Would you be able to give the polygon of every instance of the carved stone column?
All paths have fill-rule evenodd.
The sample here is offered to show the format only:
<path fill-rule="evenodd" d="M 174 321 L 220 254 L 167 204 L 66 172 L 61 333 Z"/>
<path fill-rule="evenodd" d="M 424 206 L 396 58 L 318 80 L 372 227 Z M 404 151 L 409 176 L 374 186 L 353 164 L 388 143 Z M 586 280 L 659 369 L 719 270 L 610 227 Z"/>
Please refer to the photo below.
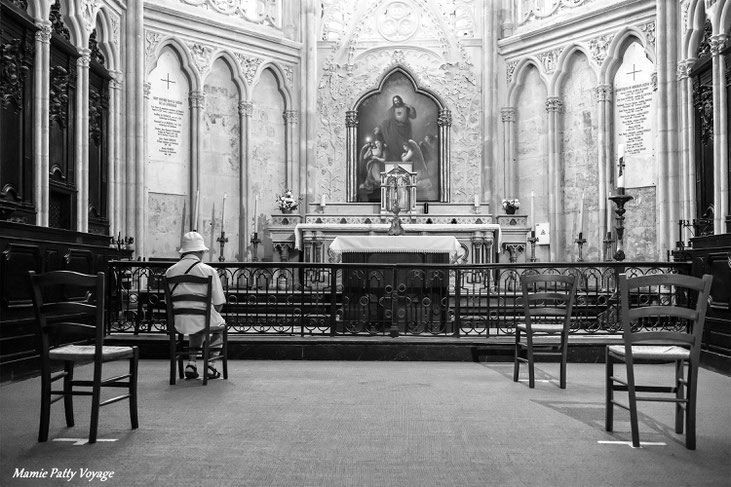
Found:
<path fill-rule="evenodd" d="M 681 148 L 680 161 L 681 159 L 680 175 L 682 200 L 681 219 L 692 220 L 696 214 L 695 189 L 695 166 L 694 162 L 695 146 L 694 114 L 693 109 L 692 81 L 690 77 L 690 72 L 696 59 L 687 59 L 679 62 L 677 66 L 677 79 L 679 84 L 680 98 L 680 108 L 681 124 L 680 128 Z M 690 237 L 690 230 L 686 228 L 683 235 L 679 235 L 680 239 L 687 242 Z"/>
<path fill-rule="evenodd" d="M 499 199 L 506 198 L 513 198 L 513 179 L 515 156 L 515 107 L 505 107 L 501 109 L 501 117 L 503 125 L 503 135 L 504 157 L 503 162 L 504 186 L 502 190 L 502 194 L 498 195 Z"/>
<path fill-rule="evenodd" d="M 76 119 L 76 132 L 75 136 L 76 154 L 76 172 L 78 188 L 77 201 L 77 231 L 88 232 L 89 194 L 89 152 L 88 148 L 89 128 L 89 77 L 90 49 L 86 48 L 78 49 L 80 56 L 77 60 Z"/>
<path fill-rule="evenodd" d="M 36 170 L 34 174 L 34 200 L 37 212 L 36 225 L 47 227 L 49 223 L 49 156 L 49 127 L 48 116 L 49 110 L 50 74 L 49 68 L 50 62 L 50 42 L 52 30 L 50 21 L 43 21 L 36 24 L 39 30 L 35 34 L 34 87 L 33 114 L 33 126 L 34 166 Z"/>
<path fill-rule="evenodd" d="M 609 223 L 611 216 L 608 212 L 612 210 L 607 205 L 608 190 L 613 169 L 613 152 L 611 131 L 612 107 L 612 87 L 609 83 L 596 86 L 595 91 L 597 104 L 598 124 L 598 159 L 599 176 L 598 185 L 599 193 L 598 197 L 599 211 L 599 222 L 600 236 L 604 236 L 609 229 Z"/>
<path fill-rule="evenodd" d="M 120 147 L 121 143 L 120 132 L 120 120 L 121 94 L 123 82 L 123 77 L 121 71 L 111 71 L 112 78 L 109 83 L 109 109 L 108 132 L 107 137 L 109 150 L 108 157 L 110 162 L 108 188 L 108 203 L 111 235 L 117 235 L 123 231 L 122 224 L 124 220 L 123 210 L 122 191 L 124 185 L 120 161 Z"/>
<path fill-rule="evenodd" d="M 241 164 L 239 178 L 240 196 L 239 219 L 239 238 L 238 253 L 244 261 L 249 242 L 253 235 L 253 228 L 251 234 L 249 231 L 249 223 L 256 217 L 253 213 L 253 207 L 247 203 L 253 199 L 251 190 L 248 184 L 252 179 L 249 173 L 249 143 L 250 121 L 253 111 L 253 103 L 246 101 L 240 101 L 238 107 L 240 132 L 239 136 L 240 140 L 240 156 Z"/>
<path fill-rule="evenodd" d="M 357 130 L 359 122 L 357 116 L 357 111 L 351 110 L 346 112 L 346 145 L 348 166 L 347 170 L 348 174 L 348 179 L 346 183 L 346 193 L 348 201 L 357 201 L 357 179 L 358 151 Z"/>
<path fill-rule="evenodd" d="M 296 183 L 295 162 L 294 164 L 295 152 L 298 146 L 294 143 L 296 139 L 295 135 L 298 122 L 298 112 L 295 110 L 285 110 L 283 114 L 285 126 L 285 149 L 286 173 L 286 181 L 285 186 L 288 188 L 298 189 L 300 187 Z"/>
<path fill-rule="evenodd" d="M 559 117 L 563 107 L 563 101 L 558 97 L 549 97 L 546 102 L 546 109 L 548 113 L 548 169 L 549 179 L 549 215 L 550 229 L 552 236 L 552 245 L 549 246 L 549 252 L 551 261 L 557 260 L 557 250 L 563 248 L 562 228 L 559 227 L 560 217 L 563 213 L 563 201 L 560 197 L 562 184 L 560 180 L 561 171 L 559 171 L 560 157 L 561 148 L 560 145 L 560 122 Z"/>
<path fill-rule="evenodd" d="M 451 111 L 448 109 L 441 109 L 438 114 L 437 123 L 439 130 L 439 141 L 441 168 L 440 169 L 440 202 L 449 202 L 450 174 L 449 168 L 450 166 L 450 130 L 452 123 Z"/>
<path fill-rule="evenodd" d="M 191 117 L 190 137 L 191 159 L 190 209 L 195 208 L 196 200 L 200 186 L 200 129 L 202 125 L 203 110 L 205 101 L 205 93 L 201 91 L 191 91 L 189 95 L 189 101 Z M 191 211 L 191 228 L 200 232 L 197 220 L 198 215 L 193 215 L 194 211 Z"/>
<path fill-rule="evenodd" d="M 726 70 L 725 57 L 720 54 L 726 48 L 728 41 L 728 35 L 723 34 L 711 36 L 710 41 L 712 60 L 713 77 L 714 133 L 713 141 L 714 161 L 714 234 L 725 233 L 725 220 L 729 213 L 729 179 L 728 172 L 729 168 L 728 159 L 728 121 L 727 92 L 725 74 Z"/>

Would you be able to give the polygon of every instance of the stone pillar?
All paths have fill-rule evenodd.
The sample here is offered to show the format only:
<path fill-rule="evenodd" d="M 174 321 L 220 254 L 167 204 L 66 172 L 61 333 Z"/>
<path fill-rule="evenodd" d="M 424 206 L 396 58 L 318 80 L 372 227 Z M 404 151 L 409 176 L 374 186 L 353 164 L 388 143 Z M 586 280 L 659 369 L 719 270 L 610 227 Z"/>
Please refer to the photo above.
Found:
<path fill-rule="evenodd" d="M 201 229 L 198 226 L 198 215 L 194 215 L 196 204 L 200 188 L 200 147 L 199 136 L 202 125 L 203 109 L 205 101 L 205 93 L 201 91 L 191 91 L 189 95 L 190 117 L 191 121 L 190 128 L 191 163 L 190 172 L 190 199 L 191 217 L 191 227 L 200 233 Z M 201 203 L 199 199 L 199 210 Z"/>
<path fill-rule="evenodd" d="M 681 126 L 680 137 L 681 141 L 680 164 L 680 178 L 681 184 L 682 206 L 680 217 L 685 220 L 692 220 L 696 214 L 695 165 L 694 161 L 695 147 L 694 115 L 693 98 L 693 88 L 690 73 L 696 59 L 688 59 L 677 63 L 677 79 L 680 86 L 680 97 L 681 101 L 680 112 Z M 678 236 L 686 243 L 691 236 L 690 229 L 686 228 L 683 235 Z"/>
<path fill-rule="evenodd" d="M 450 130 L 452 123 L 451 111 L 448 109 L 441 109 L 438 114 L 437 124 L 439 131 L 439 136 L 440 158 L 441 163 L 440 172 L 440 202 L 447 202 L 450 200 L 448 192 L 450 187 Z"/>
<path fill-rule="evenodd" d="M 504 177 L 502 193 L 498 199 L 509 198 L 513 198 L 513 169 L 515 161 L 515 153 L 516 149 L 515 144 L 515 107 L 505 107 L 501 109 L 501 117 L 503 125 L 503 144 L 504 148 L 503 163 L 503 173 Z"/>
<path fill-rule="evenodd" d="M 346 197 L 347 201 L 357 201 L 357 175 L 358 155 L 357 128 L 359 123 L 357 115 L 357 111 L 351 110 L 346 112 L 346 149 L 348 152 L 346 159 L 348 162 L 348 179 L 346 183 Z"/>
<path fill-rule="evenodd" d="M 89 103 L 89 78 L 90 48 L 79 48 L 80 56 L 77 61 L 76 118 L 75 135 L 76 157 L 77 199 L 77 223 L 76 230 L 82 232 L 88 232 L 89 194 L 89 163 L 88 159 Z"/>
<path fill-rule="evenodd" d="M 128 175 L 132 173 L 133 177 L 128 177 L 127 184 L 133 191 L 133 197 L 127 200 L 128 218 L 135 217 L 125 233 L 136 238 L 136 252 L 138 257 L 145 257 L 146 235 L 147 196 L 145 179 L 146 165 L 146 104 L 149 100 L 150 84 L 145 82 L 145 48 L 144 23 L 144 0 L 130 0 L 128 4 L 131 22 L 125 22 L 129 25 L 127 35 L 133 47 L 128 49 L 127 68 L 131 73 L 127 83 L 129 87 L 127 105 L 132 110 L 128 114 L 128 138 L 127 163 L 130 168 Z"/>
<path fill-rule="evenodd" d="M 558 97 L 549 97 L 546 102 L 546 109 L 548 113 L 548 148 L 549 200 L 549 212 L 550 232 L 552 236 L 549 251 L 551 261 L 555 261 L 558 257 L 558 251 L 563 248 L 562 227 L 559 226 L 563 212 L 563 207 L 561 195 L 562 184 L 560 167 L 561 161 L 561 145 L 560 141 L 561 133 L 559 116 L 563 107 L 563 101 Z"/>
<path fill-rule="evenodd" d="M 610 230 L 611 215 L 609 213 L 611 210 L 607 202 L 608 194 L 608 190 L 614 165 L 611 129 L 612 109 L 612 86 L 609 84 L 600 84 L 595 90 L 597 104 L 598 124 L 598 166 L 599 170 L 598 189 L 598 202 L 600 238 L 604 238 L 605 233 Z"/>
<path fill-rule="evenodd" d="M 251 232 L 249 232 L 249 223 L 256 217 L 253 213 L 253 208 L 249 207 L 248 203 L 251 192 L 248 182 L 251 181 L 249 173 L 249 137 L 250 121 L 253 111 L 253 103 L 246 101 L 241 101 L 238 106 L 238 111 L 240 119 L 240 158 L 241 162 L 240 173 L 240 191 L 239 226 L 239 241 L 238 250 L 241 261 L 243 260 L 249 245 L 249 242 L 253 235 L 253 227 Z"/>
<path fill-rule="evenodd" d="M 302 63 L 300 70 L 302 82 L 297 82 L 301 87 L 301 108 L 303 119 L 300 127 L 301 141 L 306 142 L 300 145 L 300 194 L 310 194 L 315 192 L 305 185 L 309 185 L 307 174 L 309 169 L 315 166 L 316 162 L 317 123 L 318 117 L 317 97 L 318 75 L 317 57 L 318 11 L 318 7 L 320 3 L 315 0 L 305 0 L 302 15 L 301 31 L 303 40 Z M 346 200 L 351 199 L 350 187 L 346 191 Z"/>
<path fill-rule="evenodd" d="M 722 34 L 712 36 L 710 40 L 712 59 L 714 121 L 713 119 L 714 187 L 714 234 L 726 233 L 725 220 L 729 213 L 729 199 L 728 130 L 728 118 L 727 93 L 725 73 L 726 72 L 725 57 L 720 54 L 725 49 L 728 42 L 728 35 Z"/>
<path fill-rule="evenodd" d="M 108 132 L 107 137 L 109 166 L 108 179 L 108 213 L 110 234 L 114 236 L 122 232 L 124 219 L 123 210 L 122 189 L 124 185 L 122 174 L 120 151 L 121 151 L 120 124 L 120 108 L 122 104 L 121 92 L 123 84 L 123 79 L 121 71 L 112 71 L 109 86 L 109 97 Z"/>
<path fill-rule="evenodd" d="M 500 145 L 498 138 L 498 126 L 496 122 L 496 116 L 499 98 L 497 77 L 494 73 L 499 71 L 497 66 L 498 54 L 497 44 L 499 37 L 499 11 L 494 8 L 483 8 L 483 25 L 482 42 L 484 67 L 482 71 L 483 136 L 482 145 L 482 165 L 480 186 L 481 194 L 480 201 L 488 201 L 492 204 L 491 208 L 497 208 L 496 204 L 500 203 L 495 173 Z M 490 194 L 485 193 L 489 187 Z"/>
<path fill-rule="evenodd" d="M 49 109 L 50 73 L 50 41 L 52 33 L 50 21 L 41 21 L 36 24 L 39 30 L 35 34 L 34 87 L 33 112 L 33 144 L 34 148 L 33 163 L 35 169 L 34 174 L 34 192 L 33 197 L 37 212 L 36 225 L 45 227 L 49 226 L 49 159 Z"/>
<path fill-rule="evenodd" d="M 285 145 L 286 177 L 285 187 L 289 188 L 298 188 L 297 180 L 299 175 L 295 171 L 296 167 L 295 162 L 295 152 L 297 148 L 295 144 L 296 137 L 295 136 L 298 119 L 298 112 L 295 110 L 285 110 L 283 114 L 285 126 Z"/>

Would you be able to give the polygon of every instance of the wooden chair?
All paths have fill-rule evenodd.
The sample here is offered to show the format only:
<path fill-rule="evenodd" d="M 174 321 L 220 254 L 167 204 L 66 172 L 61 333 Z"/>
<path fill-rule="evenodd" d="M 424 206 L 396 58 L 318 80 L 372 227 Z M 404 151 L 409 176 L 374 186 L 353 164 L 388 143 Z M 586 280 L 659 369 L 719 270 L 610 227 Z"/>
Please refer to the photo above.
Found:
<path fill-rule="evenodd" d="M 630 411 L 632 446 L 640 447 L 638 424 L 637 401 L 650 401 L 671 402 L 676 404 L 675 431 L 679 434 L 683 434 L 683 414 L 685 414 L 686 448 L 693 450 L 696 444 L 695 429 L 697 382 L 701 344 L 708 299 L 713 277 L 705 274 L 702 278 L 675 274 L 654 275 L 632 278 L 619 274 L 620 308 L 624 345 L 606 346 L 606 431 L 613 431 L 613 410 L 615 405 Z M 675 377 L 673 385 L 663 385 L 649 384 L 649 379 L 643 379 L 643 384 L 638 384 L 635 379 L 637 361 L 652 364 L 675 363 Z M 626 380 L 614 375 L 615 362 L 624 362 L 626 366 Z M 654 302 L 646 298 L 651 291 L 662 291 L 664 302 Z M 618 391 L 627 391 L 629 403 L 625 404 L 616 401 L 613 394 Z M 637 392 L 653 394 L 639 396 Z M 683 372 L 687 364 L 687 375 Z"/>
<path fill-rule="evenodd" d="M 553 275 L 528 275 L 521 278 L 522 298 L 525 322 L 517 325 L 515 330 L 514 381 L 518 382 L 521 362 L 528 364 L 529 388 L 535 388 L 534 364 L 536 356 L 560 356 L 560 388 L 566 388 L 566 369 L 568 345 L 568 337 L 577 284 L 575 276 Z"/>
<path fill-rule="evenodd" d="M 227 338 L 227 327 L 211 328 L 210 321 L 212 302 L 212 276 L 204 277 L 185 274 L 180 276 L 170 277 L 164 277 L 163 282 L 167 312 L 167 329 L 169 337 L 170 375 L 170 384 L 174 385 L 176 381 L 175 369 L 177 364 L 179 378 L 184 378 L 184 361 L 192 354 L 203 360 L 203 385 L 207 385 L 209 378 L 209 365 L 216 361 L 221 361 L 224 379 L 228 379 L 227 362 L 228 349 Z M 204 339 L 202 347 L 191 347 L 185 339 L 185 335 L 177 331 L 175 325 L 176 321 L 198 316 L 202 316 L 204 321 Z M 201 287 L 200 293 L 181 293 L 173 294 L 174 289 L 181 284 L 188 284 Z M 211 347 L 211 334 L 222 330 L 222 343 L 217 346 Z M 211 352 L 218 352 L 214 356 Z"/>
<path fill-rule="evenodd" d="M 138 364 L 138 347 L 104 346 L 105 326 L 104 320 L 105 290 L 105 275 L 101 272 L 91 275 L 70 271 L 56 271 L 40 274 L 29 271 L 34 308 L 40 332 L 41 383 L 42 391 L 38 442 L 48 441 L 51 404 L 63 398 L 67 427 L 74 427 L 73 396 L 82 395 L 92 397 L 89 443 L 95 443 L 97 439 L 99 412 L 100 407 L 128 398 L 132 429 L 138 428 L 137 392 Z M 128 374 L 103 378 L 103 363 L 117 360 L 129 360 Z M 93 362 L 93 380 L 74 380 L 74 364 Z M 127 393 L 101 401 L 101 390 L 108 387 L 125 389 Z M 63 378 L 63 390 L 52 390 L 52 383 Z M 53 361 L 64 362 L 63 371 L 52 370 Z"/>

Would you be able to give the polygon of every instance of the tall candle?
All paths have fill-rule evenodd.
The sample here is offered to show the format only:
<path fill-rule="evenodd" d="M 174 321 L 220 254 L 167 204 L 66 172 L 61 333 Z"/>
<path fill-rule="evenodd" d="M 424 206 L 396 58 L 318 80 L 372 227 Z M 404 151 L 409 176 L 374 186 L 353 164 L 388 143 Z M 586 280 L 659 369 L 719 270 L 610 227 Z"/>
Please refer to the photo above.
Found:
<path fill-rule="evenodd" d="M 227 196 L 225 192 L 224 194 L 222 204 L 221 223 L 221 230 L 222 234 L 224 230 L 224 224 L 225 208 L 226 198 Z"/>
<path fill-rule="evenodd" d="M 477 194 L 475 194 L 474 197 L 474 205 L 475 207 L 479 207 L 480 205 L 480 196 Z"/>
<path fill-rule="evenodd" d="M 534 210 L 535 212 L 534 205 L 534 193 L 532 190 L 531 195 L 530 207 L 529 224 L 530 227 L 532 231 L 533 230 L 534 224 Z"/>
<path fill-rule="evenodd" d="M 326 205 L 326 195 L 324 194 L 321 195 L 321 200 L 320 205 L 321 207 L 325 207 Z"/>
<path fill-rule="evenodd" d="M 585 191 L 582 191 L 582 197 L 580 205 L 579 220 L 579 234 L 581 235 L 583 234 L 584 226 L 584 217 L 585 195 Z"/>
<path fill-rule="evenodd" d="M 254 232 L 257 233 L 258 231 L 258 195 L 255 199 L 254 204 Z"/>
<path fill-rule="evenodd" d="M 625 148 L 624 144 L 619 144 L 618 147 L 617 153 L 618 167 L 617 188 L 625 188 L 625 165 L 624 160 L 625 152 Z"/>

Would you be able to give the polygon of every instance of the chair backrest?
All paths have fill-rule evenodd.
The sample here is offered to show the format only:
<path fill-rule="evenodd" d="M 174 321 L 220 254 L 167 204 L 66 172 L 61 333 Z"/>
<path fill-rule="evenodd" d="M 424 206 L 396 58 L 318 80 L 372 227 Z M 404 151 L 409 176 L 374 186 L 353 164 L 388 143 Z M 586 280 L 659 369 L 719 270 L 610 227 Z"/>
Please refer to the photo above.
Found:
<path fill-rule="evenodd" d="M 176 333 L 175 323 L 181 320 L 189 319 L 200 320 L 204 325 L 206 331 L 210 330 L 210 323 L 212 300 L 212 276 L 203 277 L 187 274 L 163 278 L 163 283 L 167 312 L 167 325 L 168 331 L 171 335 Z"/>
<path fill-rule="evenodd" d="M 567 333 L 569 328 L 576 294 L 577 280 L 574 275 L 526 275 L 521 277 L 522 297 L 525 319 L 528 327 L 535 323 L 560 323 L 564 325 L 564 332 Z"/>
<path fill-rule="evenodd" d="M 649 344 L 670 344 L 690 347 L 692 354 L 699 355 L 706 312 L 713 276 L 707 274 L 700 278 L 678 274 L 658 274 L 629 278 L 624 274 L 620 274 L 619 279 L 621 319 L 625 344 L 628 349 L 634 344 L 642 343 Z"/>
<path fill-rule="evenodd" d="M 97 348 L 97 356 L 99 356 L 103 345 L 104 333 L 105 273 L 100 272 L 95 275 L 85 274 L 73 271 L 60 270 L 41 274 L 29 270 L 34 309 L 40 332 L 41 352 L 45 358 L 50 348 L 86 339 L 93 339 Z"/>

